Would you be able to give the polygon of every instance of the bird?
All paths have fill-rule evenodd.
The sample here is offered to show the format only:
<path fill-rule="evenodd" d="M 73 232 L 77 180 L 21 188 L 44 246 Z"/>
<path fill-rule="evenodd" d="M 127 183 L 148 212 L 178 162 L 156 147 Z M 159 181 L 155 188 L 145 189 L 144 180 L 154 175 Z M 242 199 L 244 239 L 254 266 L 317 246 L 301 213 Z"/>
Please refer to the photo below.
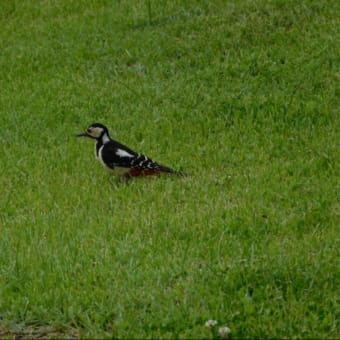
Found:
<path fill-rule="evenodd" d="M 185 176 L 183 172 L 173 170 L 172 168 L 159 164 L 148 157 L 140 153 L 134 151 L 128 147 L 117 141 L 113 140 L 110 136 L 108 128 L 104 125 L 100 123 L 93 123 L 85 131 L 75 135 L 78 137 L 87 137 L 95 140 L 95 154 L 97 159 L 108 169 L 114 172 L 117 177 L 127 179 L 133 177 L 153 175 L 158 175 L 162 173 L 175 174 L 179 176 Z"/>

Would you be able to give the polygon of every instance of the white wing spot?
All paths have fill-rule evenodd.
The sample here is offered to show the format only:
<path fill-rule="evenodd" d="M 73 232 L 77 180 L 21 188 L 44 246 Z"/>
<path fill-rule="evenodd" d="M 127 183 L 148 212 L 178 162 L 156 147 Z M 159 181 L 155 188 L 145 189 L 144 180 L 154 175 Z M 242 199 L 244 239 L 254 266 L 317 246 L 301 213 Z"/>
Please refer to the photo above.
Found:
<path fill-rule="evenodd" d="M 131 158 L 135 156 L 126 151 L 122 149 L 118 149 L 116 152 L 116 156 L 117 155 L 121 157 L 129 157 Z"/>

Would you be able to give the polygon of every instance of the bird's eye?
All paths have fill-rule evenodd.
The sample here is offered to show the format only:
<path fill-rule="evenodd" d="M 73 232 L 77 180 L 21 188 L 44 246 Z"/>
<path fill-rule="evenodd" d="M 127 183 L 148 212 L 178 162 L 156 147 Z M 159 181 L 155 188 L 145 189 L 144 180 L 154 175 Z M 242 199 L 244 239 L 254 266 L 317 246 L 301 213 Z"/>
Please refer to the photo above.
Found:
<path fill-rule="evenodd" d="M 90 133 L 93 131 L 91 129 L 87 129 L 87 132 Z"/>

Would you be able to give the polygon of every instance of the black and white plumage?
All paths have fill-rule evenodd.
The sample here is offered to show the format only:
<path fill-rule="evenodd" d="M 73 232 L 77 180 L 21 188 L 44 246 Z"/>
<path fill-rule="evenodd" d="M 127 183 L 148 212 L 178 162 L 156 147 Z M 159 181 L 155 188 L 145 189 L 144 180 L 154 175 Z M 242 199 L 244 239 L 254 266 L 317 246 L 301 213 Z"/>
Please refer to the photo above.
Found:
<path fill-rule="evenodd" d="M 124 145 L 112 139 L 109 134 L 107 127 L 99 123 L 94 123 L 88 127 L 86 131 L 77 135 L 77 137 L 88 137 L 93 139 L 96 141 L 95 148 L 96 158 L 107 168 L 114 171 L 117 176 L 124 177 L 130 177 L 152 175 L 163 173 L 173 173 L 179 175 L 183 175 L 183 173 L 174 171 L 174 170 L 168 167 L 161 165 L 144 155 L 136 152 Z"/>

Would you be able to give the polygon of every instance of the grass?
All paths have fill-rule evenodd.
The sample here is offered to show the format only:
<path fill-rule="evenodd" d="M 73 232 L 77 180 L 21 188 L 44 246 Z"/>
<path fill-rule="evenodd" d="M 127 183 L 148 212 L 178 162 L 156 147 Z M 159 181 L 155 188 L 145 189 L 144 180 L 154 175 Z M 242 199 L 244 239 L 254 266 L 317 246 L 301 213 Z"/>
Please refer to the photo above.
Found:
<path fill-rule="evenodd" d="M 166 1 L 13 1 L 1 1 L 0 22 L 0 112 L 1 116 L 0 181 L 0 336 L 110 338 L 217 338 L 203 324 L 210 318 L 230 328 L 232 338 L 339 338 L 339 130 L 339 3 L 335 1 L 220 1 L 216 0 Z M 189 173 L 189 177 L 182 179 L 166 176 L 133 181 L 126 185 L 117 183 L 93 157 L 93 145 L 87 140 L 78 140 L 73 136 L 95 121 L 106 124 L 116 139 L 164 164 Z"/>

